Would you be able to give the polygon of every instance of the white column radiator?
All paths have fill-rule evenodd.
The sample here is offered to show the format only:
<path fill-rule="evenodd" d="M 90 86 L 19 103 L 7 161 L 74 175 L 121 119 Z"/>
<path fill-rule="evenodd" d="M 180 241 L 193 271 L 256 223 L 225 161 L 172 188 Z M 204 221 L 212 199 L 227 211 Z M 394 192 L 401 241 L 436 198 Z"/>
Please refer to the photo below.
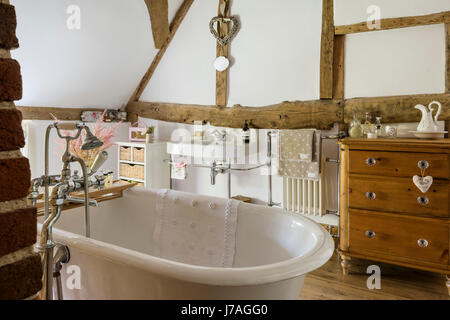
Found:
<path fill-rule="evenodd" d="M 307 215 L 322 216 L 323 212 L 322 181 L 322 177 L 318 180 L 313 180 L 283 177 L 283 198 L 282 207 L 284 210 Z"/>

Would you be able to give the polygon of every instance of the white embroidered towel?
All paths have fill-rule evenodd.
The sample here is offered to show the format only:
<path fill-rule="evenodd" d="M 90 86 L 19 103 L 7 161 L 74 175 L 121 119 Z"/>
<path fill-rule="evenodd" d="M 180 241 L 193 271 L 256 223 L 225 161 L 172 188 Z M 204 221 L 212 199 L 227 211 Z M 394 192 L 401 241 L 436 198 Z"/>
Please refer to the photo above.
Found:
<path fill-rule="evenodd" d="M 154 232 L 154 254 L 162 258 L 189 264 L 213 267 L 233 267 L 235 248 L 235 238 L 237 219 L 237 208 L 240 201 L 216 198 L 169 190 L 163 190 L 159 194 L 156 206 L 157 214 L 157 219 Z"/>

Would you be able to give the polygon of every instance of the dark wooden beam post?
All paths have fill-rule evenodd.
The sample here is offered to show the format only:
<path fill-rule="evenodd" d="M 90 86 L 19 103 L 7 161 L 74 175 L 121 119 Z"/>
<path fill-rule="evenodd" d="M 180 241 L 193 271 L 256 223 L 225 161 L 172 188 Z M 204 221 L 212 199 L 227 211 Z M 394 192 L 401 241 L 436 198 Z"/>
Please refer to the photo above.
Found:
<path fill-rule="evenodd" d="M 445 24 L 446 44 L 446 87 L 445 91 L 446 93 L 450 93 L 450 21 Z"/>
<path fill-rule="evenodd" d="M 345 35 L 339 35 L 334 37 L 334 47 L 333 70 L 333 92 L 332 90 L 333 99 L 344 99 L 344 76 L 345 54 Z"/>
<path fill-rule="evenodd" d="M 334 0 L 323 0 L 322 15 L 322 26 L 321 47 L 320 70 L 320 99 L 331 99 L 333 96 L 333 61 L 334 39 L 334 6 L 333 4 Z"/>
<path fill-rule="evenodd" d="M 161 49 L 170 32 L 169 28 L 168 13 L 168 0 L 144 0 L 149 12 L 151 23 L 152 31 L 155 47 L 156 49 Z"/>
<path fill-rule="evenodd" d="M 152 76 L 168 47 L 175 34 L 182 22 L 192 4 L 194 0 L 184 0 L 184 1 L 178 10 L 170 26 L 170 32 L 168 36 L 163 45 L 154 58 L 146 73 L 144 75 L 139 84 L 130 98 L 129 103 L 136 101 L 138 101 L 140 97 L 145 89 Z"/>
<path fill-rule="evenodd" d="M 224 107 L 227 105 L 228 89 L 228 69 L 220 72 L 216 70 L 216 105 L 220 107 Z M 226 18 L 230 16 L 230 0 L 219 0 L 218 16 Z M 229 44 L 221 45 L 217 40 L 216 47 L 216 57 L 223 56 L 227 58 L 229 57 Z M 227 23 L 219 23 L 218 30 L 217 30 L 220 37 L 224 36 L 229 32 Z"/>

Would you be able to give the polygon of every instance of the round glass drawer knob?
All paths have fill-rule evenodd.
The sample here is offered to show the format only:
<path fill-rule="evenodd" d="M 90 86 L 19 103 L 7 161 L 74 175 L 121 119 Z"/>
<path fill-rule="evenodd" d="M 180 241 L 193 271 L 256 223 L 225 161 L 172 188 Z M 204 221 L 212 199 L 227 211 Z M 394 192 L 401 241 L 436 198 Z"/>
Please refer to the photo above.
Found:
<path fill-rule="evenodd" d="M 430 166 L 429 165 L 428 161 L 424 160 L 420 160 L 419 162 L 418 160 L 418 168 L 421 169 L 426 169 Z"/>
<path fill-rule="evenodd" d="M 428 241 L 425 239 L 419 239 L 417 242 L 419 247 L 422 248 L 424 248 L 428 246 Z"/>
<path fill-rule="evenodd" d="M 367 191 L 365 195 L 367 199 L 372 200 L 374 200 L 376 198 L 376 194 L 374 192 L 370 191 Z"/>
<path fill-rule="evenodd" d="M 427 197 L 423 196 L 419 196 L 417 199 L 418 204 L 423 205 L 427 205 L 429 203 L 429 199 Z"/>
<path fill-rule="evenodd" d="M 374 166 L 376 163 L 376 159 L 375 159 L 371 157 L 369 158 L 367 158 L 365 162 L 366 162 L 366 165 L 370 166 Z"/>
<path fill-rule="evenodd" d="M 367 230 L 365 233 L 366 237 L 371 239 L 375 237 L 375 232 L 370 230 Z"/>

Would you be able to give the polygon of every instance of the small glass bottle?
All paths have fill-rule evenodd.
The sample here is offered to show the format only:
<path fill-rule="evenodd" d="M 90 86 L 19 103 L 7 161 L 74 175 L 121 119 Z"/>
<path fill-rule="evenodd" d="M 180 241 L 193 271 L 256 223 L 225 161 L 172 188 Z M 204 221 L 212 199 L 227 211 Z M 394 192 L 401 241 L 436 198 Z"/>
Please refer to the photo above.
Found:
<path fill-rule="evenodd" d="M 368 112 L 366 112 L 365 115 L 365 121 L 363 125 L 363 133 L 364 137 L 367 137 L 368 133 L 370 133 L 372 128 L 372 125 L 370 121 L 370 117 Z"/>
<path fill-rule="evenodd" d="M 357 118 L 355 113 L 354 115 L 353 113 L 353 119 L 351 123 L 350 122 L 349 132 L 349 136 L 353 138 L 360 138 L 363 136 L 363 132 L 361 124 Z"/>
<path fill-rule="evenodd" d="M 382 126 L 381 121 L 382 117 L 376 117 L 376 122 L 375 124 L 377 136 L 380 137 L 382 136 Z"/>

